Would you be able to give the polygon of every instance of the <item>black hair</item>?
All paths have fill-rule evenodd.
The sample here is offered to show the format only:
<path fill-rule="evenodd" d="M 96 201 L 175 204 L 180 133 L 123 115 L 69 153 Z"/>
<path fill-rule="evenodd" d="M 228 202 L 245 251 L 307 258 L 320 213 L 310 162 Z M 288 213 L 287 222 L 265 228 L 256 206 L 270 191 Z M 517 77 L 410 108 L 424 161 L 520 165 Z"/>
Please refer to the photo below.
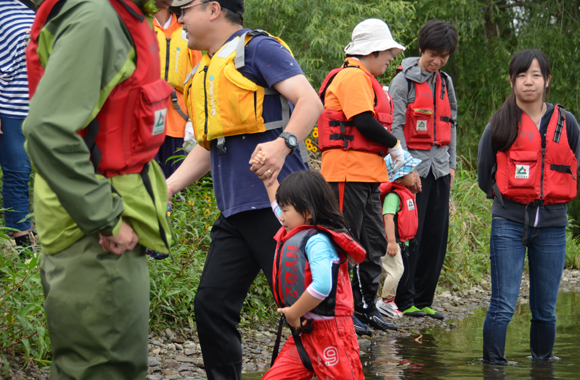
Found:
<path fill-rule="evenodd" d="M 380 52 L 381 51 L 376 51 L 367 55 L 349 54 L 346 55 L 346 57 L 350 57 L 360 59 L 365 57 L 371 54 L 376 58 L 379 56 Z"/>
<path fill-rule="evenodd" d="M 276 199 L 280 207 L 291 205 L 299 213 L 306 218 L 306 211 L 310 212 L 313 226 L 319 225 L 336 230 L 348 230 L 346 221 L 340 209 L 334 193 L 330 186 L 319 172 L 308 170 L 302 170 L 291 174 L 284 179 L 280 185 L 276 194 Z"/>
<path fill-rule="evenodd" d="M 499 110 L 495 112 L 490 121 L 492 129 L 492 146 L 495 151 L 504 151 L 510 148 L 516 139 L 519 133 L 522 110 L 517 104 L 513 85 L 517 76 L 521 73 L 527 71 L 530 67 L 534 59 L 538 60 L 543 78 L 545 84 L 550 75 L 550 65 L 548 60 L 544 53 L 539 50 L 533 49 L 528 49 L 517 53 L 512 59 L 509 68 L 509 79 L 512 84 L 512 90 L 510 95 L 500 108 Z"/>
<path fill-rule="evenodd" d="M 443 20 L 434 19 L 429 21 L 421 28 L 418 39 L 418 48 L 422 54 L 427 50 L 431 50 L 441 54 L 446 53 L 452 55 L 456 49 L 458 40 L 457 31 L 453 25 Z"/>
<path fill-rule="evenodd" d="M 225 19 L 232 24 L 239 25 L 243 26 L 243 14 L 245 10 L 245 4 L 240 4 L 241 8 L 241 12 L 235 12 L 229 9 L 224 7 L 219 1 L 215 0 L 203 0 L 203 4 L 202 6 L 205 10 L 208 4 L 215 1 L 220 3 L 221 10 L 224 15 Z"/>

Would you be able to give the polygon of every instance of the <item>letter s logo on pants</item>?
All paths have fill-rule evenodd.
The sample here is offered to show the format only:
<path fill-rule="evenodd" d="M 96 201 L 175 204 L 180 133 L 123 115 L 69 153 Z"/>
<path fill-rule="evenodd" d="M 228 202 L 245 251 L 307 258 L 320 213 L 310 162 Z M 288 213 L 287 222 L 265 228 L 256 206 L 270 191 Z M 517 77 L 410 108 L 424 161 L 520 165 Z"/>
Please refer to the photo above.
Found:
<path fill-rule="evenodd" d="M 337 348 L 330 346 L 332 347 L 327 347 L 323 352 L 323 358 L 325 361 L 325 365 L 328 367 L 334 366 L 334 365 L 338 364 L 339 360 L 339 356 Z"/>

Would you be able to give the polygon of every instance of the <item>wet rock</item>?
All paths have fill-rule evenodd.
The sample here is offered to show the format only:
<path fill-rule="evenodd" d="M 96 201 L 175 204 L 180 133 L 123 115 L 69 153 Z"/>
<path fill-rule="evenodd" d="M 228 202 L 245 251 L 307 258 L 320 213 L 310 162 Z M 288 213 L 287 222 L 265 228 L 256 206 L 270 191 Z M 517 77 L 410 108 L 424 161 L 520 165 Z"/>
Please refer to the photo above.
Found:
<path fill-rule="evenodd" d="M 149 380 L 162 380 L 163 376 L 161 375 L 148 375 L 147 378 Z"/>
<path fill-rule="evenodd" d="M 359 338 L 358 342 L 361 349 L 365 348 L 370 347 L 371 343 L 371 341 L 367 339 L 363 338 Z"/>

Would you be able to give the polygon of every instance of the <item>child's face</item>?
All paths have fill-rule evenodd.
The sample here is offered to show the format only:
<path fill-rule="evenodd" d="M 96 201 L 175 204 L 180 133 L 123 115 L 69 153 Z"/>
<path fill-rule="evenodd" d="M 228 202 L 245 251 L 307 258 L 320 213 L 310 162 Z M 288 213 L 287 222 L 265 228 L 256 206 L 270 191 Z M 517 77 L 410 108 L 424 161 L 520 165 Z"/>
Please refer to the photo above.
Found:
<path fill-rule="evenodd" d="M 395 182 L 396 182 L 406 187 L 412 187 L 415 183 L 415 177 L 416 179 L 415 171 L 410 172 L 406 175 L 395 180 Z"/>
<path fill-rule="evenodd" d="M 288 232 L 297 227 L 302 225 L 309 224 L 312 219 L 309 212 L 307 211 L 306 219 L 301 213 L 297 212 L 295 208 L 291 205 L 280 206 L 282 212 L 280 218 L 279 218 L 286 230 Z"/>

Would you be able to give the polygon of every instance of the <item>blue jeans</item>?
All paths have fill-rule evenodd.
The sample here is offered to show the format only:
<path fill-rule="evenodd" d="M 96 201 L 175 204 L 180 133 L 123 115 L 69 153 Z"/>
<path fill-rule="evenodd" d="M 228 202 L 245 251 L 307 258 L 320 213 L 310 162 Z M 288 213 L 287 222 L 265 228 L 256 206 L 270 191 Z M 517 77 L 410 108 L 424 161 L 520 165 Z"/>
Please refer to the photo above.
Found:
<path fill-rule="evenodd" d="M 0 165 L 2 169 L 3 180 L 2 193 L 4 210 L 5 223 L 6 227 L 13 228 L 19 231 L 24 231 L 30 229 L 31 225 L 29 219 L 19 222 L 29 214 L 29 188 L 28 184 L 30 177 L 31 169 L 30 162 L 24 147 L 24 143 L 25 139 L 22 132 L 22 126 L 24 119 L 10 118 L 0 115 L 0 126 L 2 133 L 0 136 Z"/>
<path fill-rule="evenodd" d="M 504 353 L 507 327 L 514 313 L 519 293 L 526 251 L 526 246 L 522 246 L 523 224 L 492 215 L 492 223 L 490 249 L 492 292 L 490 304 L 484 324 L 483 333 L 483 361 L 493 364 L 507 364 Z M 551 359 L 556 333 L 556 321 L 555 310 L 559 286 L 564 266 L 566 241 L 565 227 L 547 227 L 539 228 L 530 226 L 528 230 L 528 259 L 530 284 L 529 303 L 532 315 L 530 337 L 531 352 L 533 361 L 545 361 Z"/>

